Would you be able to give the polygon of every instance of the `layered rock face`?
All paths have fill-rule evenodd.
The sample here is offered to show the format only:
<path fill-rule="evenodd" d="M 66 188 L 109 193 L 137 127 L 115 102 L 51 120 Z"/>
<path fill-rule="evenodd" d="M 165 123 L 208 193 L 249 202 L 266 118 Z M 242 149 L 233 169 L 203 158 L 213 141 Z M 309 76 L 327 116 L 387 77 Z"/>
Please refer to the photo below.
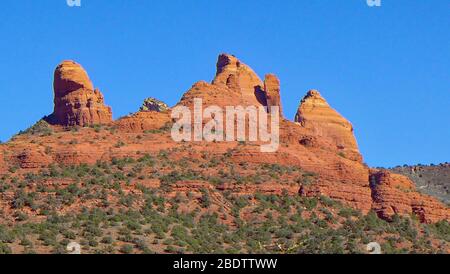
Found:
<path fill-rule="evenodd" d="M 342 151 L 345 157 L 360 161 L 362 160 L 355 137 L 354 137 L 352 124 L 330 106 L 317 90 L 310 90 L 301 102 L 294 121 L 298 123 L 303 127 L 312 131 L 314 135 L 324 137 L 333 140 L 336 147 Z"/>
<path fill-rule="evenodd" d="M 450 210 L 435 199 L 417 192 L 415 186 L 407 177 L 400 175 L 391 173 L 387 171 L 372 170 L 370 176 L 370 185 L 372 190 L 373 208 L 382 219 L 391 219 L 393 215 L 397 214 L 400 215 L 414 215 L 418 216 L 421 222 L 432 223 L 442 220 L 450 220 Z"/>
<path fill-rule="evenodd" d="M 67 126 L 87 126 L 97 124 L 106 124 L 112 122 L 112 109 L 104 104 L 104 98 L 102 94 L 98 89 L 94 89 L 93 85 L 84 69 L 78 63 L 71 61 L 65 61 L 56 67 L 54 75 L 54 111 L 50 116 L 46 118 L 46 121 L 52 124 Z"/>
<path fill-rule="evenodd" d="M 42 151 L 39 151 L 35 149 L 27 148 L 26 148 L 15 156 L 15 162 L 17 162 L 20 167 L 24 169 L 35 168 L 45 167 L 52 162 L 51 158 Z"/>
<path fill-rule="evenodd" d="M 147 111 L 141 111 L 131 115 L 122 118 L 115 122 L 115 126 L 122 131 L 127 132 L 131 132 L 140 133 L 148 131 L 153 131 L 163 129 L 168 130 L 168 128 L 164 128 L 171 123 L 171 118 L 169 112 Z"/>

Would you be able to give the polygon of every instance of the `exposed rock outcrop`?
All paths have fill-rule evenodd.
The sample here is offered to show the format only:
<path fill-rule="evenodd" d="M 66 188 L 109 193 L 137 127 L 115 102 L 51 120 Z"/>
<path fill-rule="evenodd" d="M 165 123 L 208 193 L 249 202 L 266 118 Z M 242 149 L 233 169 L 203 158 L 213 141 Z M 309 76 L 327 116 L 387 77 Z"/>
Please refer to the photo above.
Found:
<path fill-rule="evenodd" d="M 230 74 L 227 79 L 226 86 L 231 89 L 234 90 L 239 91 L 241 90 L 239 81 L 238 76 L 237 76 L 234 74 Z"/>
<path fill-rule="evenodd" d="M 387 171 L 372 170 L 370 176 L 370 185 L 372 190 L 373 208 L 382 219 L 391 219 L 394 214 L 403 215 L 417 215 L 422 222 L 431 223 L 441 220 L 450 220 L 450 209 L 449 209 L 435 199 L 426 195 L 421 194 L 417 192 L 413 182 L 412 182 L 406 177 L 401 175 L 393 174 Z"/>
<path fill-rule="evenodd" d="M 324 137 L 333 140 L 336 147 L 341 150 L 344 156 L 350 159 L 361 161 L 362 160 L 355 137 L 354 137 L 352 124 L 331 107 L 329 105 L 317 90 L 310 90 L 301 102 L 294 121 L 298 123 L 303 127 L 312 131 L 314 135 Z"/>
<path fill-rule="evenodd" d="M 241 105 L 243 104 L 241 94 L 239 89 L 231 89 L 226 85 L 219 85 L 211 84 L 207 82 L 203 81 L 199 81 L 192 86 L 182 97 L 178 105 L 182 105 L 192 107 L 195 99 L 197 98 L 201 98 L 204 106 L 215 105 L 225 108 L 226 106 Z"/>
<path fill-rule="evenodd" d="M 159 130 L 163 128 L 171 122 L 171 118 L 168 112 L 146 111 L 141 111 L 129 116 L 124 117 L 115 122 L 115 124 L 119 130 L 127 132 L 135 132 L 137 133 L 142 132 Z"/>
<path fill-rule="evenodd" d="M 16 157 L 16 161 L 18 165 L 19 166 L 24 169 L 29 169 L 45 167 L 51 163 L 52 159 L 47 155 L 44 152 L 29 148 L 25 149 L 19 153 Z"/>
<path fill-rule="evenodd" d="M 52 124 L 67 126 L 87 126 L 97 124 L 106 124 L 112 122 L 112 109 L 104 104 L 104 98 L 102 94 L 98 89 L 94 89 L 93 85 L 84 69 L 78 63 L 71 61 L 65 61 L 56 67 L 54 75 L 54 112 L 46 118 L 46 121 Z"/>
<path fill-rule="evenodd" d="M 241 95 L 242 103 L 246 105 L 255 105 L 253 106 L 265 105 L 265 100 L 263 92 L 263 81 L 258 76 L 250 67 L 243 63 L 234 56 L 227 54 L 221 54 L 218 59 L 216 76 L 212 83 L 218 86 L 222 86 L 234 88 L 239 88 Z"/>
<path fill-rule="evenodd" d="M 218 58 L 216 75 L 211 84 L 201 81 L 194 84 L 184 95 L 179 104 L 189 106 L 192 104 L 194 98 L 202 98 L 204 106 L 217 105 L 221 107 L 242 105 L 243 106 L 280 106 L 280 114 L 282 114 L 280 92 L 280 81 L 274 74 L 267 74 L 263 82 L 259 77 L 251 68 L 232 55 L 226 54 L 221 54 Z"/>
<path fill-rule="evenodd" d="M 157 99 L 150 97 L 146 99 L 145 99 L 142 106 L 141 105 L 140 111 L 145 111 L 162 112 L 167 111 L 169 108 L 169 106 L 163 102 Z"/>
<path fill-rule="evenodd" d="M 280 82 L 276 75 L 272 74 L 268 74 L 265 76 L 264 85 L 264 91 L 266 102 L 266 103 L 269 108 L 273 106 L 278 106 L 280 109 L 280 114 L 282 114 L 281 98 L 280 93 Z"/>

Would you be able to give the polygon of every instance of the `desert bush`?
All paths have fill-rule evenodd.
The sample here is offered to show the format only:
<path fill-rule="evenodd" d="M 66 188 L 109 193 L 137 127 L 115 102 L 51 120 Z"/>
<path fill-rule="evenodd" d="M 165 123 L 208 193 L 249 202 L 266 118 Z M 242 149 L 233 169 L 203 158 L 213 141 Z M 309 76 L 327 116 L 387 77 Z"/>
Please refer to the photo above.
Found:
<path fill-rule="evenodd" d="M 207 208 L 211 206 L 211 200 L 210 195 L 207 189 L 203 188 L 200 191 L 202 195 L 200 199 L 200 200 L 202 207 Z"/>
<path fill-rule="evenodd" d="M 6 244 L 1 242 L 0 243 L 0 254 L 11 254 L 12 252 L 11 248 Z"/>
<path fill-rule="evenodd" d="M 438 222 L 431 226 L 431 230 L 433 231 L 435 235 L 444 240 L 448 242 L 450 242 L 450 224 L 448 221 L 444 220 Z"/>
<path fill-rule="evenodd" d="M 133 246 L 128 244 L 124 244 L 126 245 L 122 245 L 119 251 L 122 253 L 127 254 L 131 254 L 133 251 Z"/>

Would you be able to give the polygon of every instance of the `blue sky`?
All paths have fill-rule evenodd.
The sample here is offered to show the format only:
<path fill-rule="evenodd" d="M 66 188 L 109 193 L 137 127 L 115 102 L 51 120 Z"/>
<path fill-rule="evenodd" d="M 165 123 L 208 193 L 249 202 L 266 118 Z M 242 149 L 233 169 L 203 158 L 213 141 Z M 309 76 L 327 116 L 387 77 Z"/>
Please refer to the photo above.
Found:
<path fill-rule="evenodd" d="M 85 67 L 96 87 L 101 89 L 116 118 L 137 110 L 145 97 L 153 96 L 173 105 L 195 81 L 213 79 L 217 55 L 222 52 L 232 53 L 249 65 L 261 76 L 270 72 L 278 75 L 282 83 L 282 100 L 286 117 L 293 119 L 299 101 L 309 89 L 319 89 L 329 103 L 353 123 L 360 148 L 367 163 L 372 166 L 391 166 L 403 164 L 450 162 L 450 0 L 382 0 L 382 7 L 368 7 L 365 0 L 288 0 L 278 1 L 256 0 L 168 0 L 164 1 L 136 0 L 81 0 L 82 6 L 71 8 L 66 5 L 66 0 L 5 0 L 0 5 L 0 123 L 0 140 L 5 141 L 20 130 L 26 128 L 45 115 L 51 113 L 53 108 L 52 80 L 54 67 L 62 60 L 74 59 Z"/>

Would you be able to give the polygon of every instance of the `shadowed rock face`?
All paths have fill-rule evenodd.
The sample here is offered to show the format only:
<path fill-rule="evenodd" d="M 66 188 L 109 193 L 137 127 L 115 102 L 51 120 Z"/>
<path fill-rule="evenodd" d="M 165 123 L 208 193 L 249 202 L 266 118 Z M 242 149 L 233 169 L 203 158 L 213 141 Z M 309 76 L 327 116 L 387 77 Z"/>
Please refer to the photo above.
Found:
<path fill-rule="evenodd" d="M 98 89 L 94 89 L 93 85 L 84 69 L 78 63 L 71 61 L 65 61 L 56 67 L 54 75 L 54 111 L 50 116 L 46 118 L 46 121 L 52 124 L 67 126 L 87 126 L 97 124 L 106 124 L 112 122 L 112 112 L 110 107 L 104 105 L 104 97 Z"/>
<path fill-rule="evenodd" d="M 54 87 L 55 97 L 63 97 L 72 92 L 76 91 L 80 89 L 84 89 L 93 91 L 94 89 L 93 85 L 88 75 L 84 69 L 80 65 L 75 62 L 71 61 L 64 61 L 56 67 L 54 74 L 54 81 L 53 85 Z"/>
<path fill-rule="evenodd" d="M 315 135 L 332 139 L 338 149 L 341 149 L 345 156 L 355 160 L 362 160 L 356 140 L 353 133 L 353 128 L 352 124 L 336 111 L 332 108 L 329 105 L 317 90 L 310 90 L 301 102 L 295 118 L 295 122 L 312 131 Z"/>
<path fill-rule="evenodd" d="M 272 74 L 268 74 L 265 76 L 264 85 L 264 92 L 267 106 L 269 107 L 274 106 L 278 106 L 280 109 L 280 115 L 282 112 L 281 106 L 280 87 L 280 82 L 276 75 Z"/>

